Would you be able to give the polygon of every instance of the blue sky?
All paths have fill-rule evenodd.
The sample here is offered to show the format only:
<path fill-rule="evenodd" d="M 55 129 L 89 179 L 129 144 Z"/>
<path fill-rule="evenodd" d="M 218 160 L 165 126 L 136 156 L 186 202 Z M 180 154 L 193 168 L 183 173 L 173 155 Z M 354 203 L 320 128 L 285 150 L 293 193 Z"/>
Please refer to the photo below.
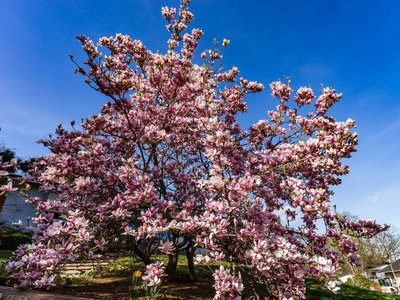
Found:
<path fill-rule="evenodd" d="M 236 65 L 244 78 L 261 82 L 266 86 L 285 75 L 291 77 L 293 87 L 310 86 L 317 92 L 322 86 L 332 86 L 345 97 L 332 111 L 338 122 L 351 118 L 357 120 L 359 139 L 358 152 L 347 162 L 350 166 L 350 174 L 343 178 L 343 184 L 336 188 L 332 201 L 337 203 L 338 211 L 347 211 L 362 218 L 369 218 L 400 227 L 400 174 L 400 146 L 400 58 L 399 19 L 400 1 L 304 1 L 296 0 L 288 1 L 192 0 L 191 10 L 195 18 L 190 26 L 202 29 L 205 33 L 199 49 L 210 48 L 213 39 L 230 39 L 231 43 L 224 53 L 223 66 L 227 69 Z M 46 155 L 47 150 L 34 142 L 53 132 L 58 124 L 63 123 L 67 129 L 72 119 L 77 121 L 99 111 L 100 105 L 108 100 L 85 85 L 82 76 L 73 74 L 75 67 L 67 55 L 72 54 L 79 63 L 85 59 L 75 35 L 85 34 L 96 41 L 101 37 L 122 33 L 141 40 L 149 50 L 166 52 L 168 35 L 161 13 L 161 6 L 178 7 L 179 1 L 132 0 L 128 1 L 62 1 L 20 0 L 2 2 L 0 13 L 1 38 L 0 73 L 0 139 L 21 156 Z M 276 105 L 267 88 L 262 94 L 248 96 L 249 113 L 240 120 L 245 127 L 267 117 L 266 112 Z"/>

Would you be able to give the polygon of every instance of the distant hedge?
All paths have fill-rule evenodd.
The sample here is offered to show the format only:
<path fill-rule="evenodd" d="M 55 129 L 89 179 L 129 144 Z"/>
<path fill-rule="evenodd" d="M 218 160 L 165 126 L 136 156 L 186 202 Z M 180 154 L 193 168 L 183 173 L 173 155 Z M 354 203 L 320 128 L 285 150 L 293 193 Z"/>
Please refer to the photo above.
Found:
<path fill-rule="evenodd" d="M 22 244 L 31 243 L 32 239 L 32 233 L 30 232 L 22 232 L 22 231 L 9 228 L 3 227 L 4 231 L 4 233 L 0 238 L 1 241 L 0 250 L 16 250 L 18 246 Z"/>

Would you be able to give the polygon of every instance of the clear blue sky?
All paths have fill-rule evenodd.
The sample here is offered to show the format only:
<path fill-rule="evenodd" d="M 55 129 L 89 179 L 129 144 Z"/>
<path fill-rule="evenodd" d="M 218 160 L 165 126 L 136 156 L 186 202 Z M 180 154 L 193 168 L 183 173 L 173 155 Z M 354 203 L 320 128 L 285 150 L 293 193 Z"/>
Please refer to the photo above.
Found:
<path fill-rule="evenodd" d="M 362 218 L 369 218 L 400 227 L 400 157 L 400 83 L 400 33 L 400 1 L 381 0 L 324 1 L 296 0 L 288 1 L 192 0 L 191 10 L 195 17 L 191 27 L 200 27 L 205 33 L 199 49 L 210 48 L 214 38 L 231 40 L 231 44 L 224 53 L 223 64 L 226 69 L 236 65 L 244 78 L 261 82 L 265 85 L 286 75 L 291 77 L 293 87 L 310 86 L 317 92 L 322 85 L 334 87 L 345 96 L 332 112 L 339 122 L 350 118 L 358 120 L 359 150 L 348 162 L 351 173 L 343 179 L 343 184 L 336 188 L 332 201 L 337 203 L 339 211 L 348 211 Z M 34 142 L 53 132 L 58 124 L 63 123 L 67 129 L 71 120 L 79 120 L 99 111 L 100 104 L 109 101 L 85 85 L 82 76 L 73 74 L 75 67 L 67 55 L 72 54 L 79 63 L 85 60 L 80 45 L 74 36 L 84 34 L 95 40 L 103 36 L 110 36 L 116 33 L 129 34 L 135 39 L 141 39 L 149 50 L 166 52 L 168 35 L 161 13 L 161 6 L 178 7 L 179 1 L 132 0 L 128 1 L 63 1 L 19 0 L 15 1 L 2 1 L 0 13 L 1 40 L 0 71 L 0 139 L 21 156 L 46 155 L 47 150 Z M 250 112 L 241 120 L 246 126 L 266 118 L 266 112 L 276 105 L 270 96 L 270 89 L 247 98 Z"/>

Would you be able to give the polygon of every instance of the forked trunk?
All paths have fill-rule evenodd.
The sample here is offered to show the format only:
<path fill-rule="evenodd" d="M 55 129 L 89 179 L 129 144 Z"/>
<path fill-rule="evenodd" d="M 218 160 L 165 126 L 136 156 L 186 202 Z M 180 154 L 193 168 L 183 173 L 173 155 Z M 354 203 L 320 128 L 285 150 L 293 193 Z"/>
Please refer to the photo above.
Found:
<path fill-rule="evenodd" d="M 152 260 L 151 262 L 150 256 L 139 248 L 139 247 L 135 245 L 134 248 L 134 253 L 139 256 L 139 257 L 144 264 L 147 265 L 151 264 Z"/>

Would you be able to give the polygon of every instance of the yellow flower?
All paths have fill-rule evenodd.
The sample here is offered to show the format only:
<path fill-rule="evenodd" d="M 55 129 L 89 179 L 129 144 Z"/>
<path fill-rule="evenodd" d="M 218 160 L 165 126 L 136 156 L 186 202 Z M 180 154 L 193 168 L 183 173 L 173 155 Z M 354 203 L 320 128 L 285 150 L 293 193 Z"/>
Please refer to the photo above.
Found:
<path fill-rule="evenodd" d="M 140 270 L 137 270 L 136 272 L 135 270 L 134 277 L 139 277 L 143 274 L 142 273 Z"/>

